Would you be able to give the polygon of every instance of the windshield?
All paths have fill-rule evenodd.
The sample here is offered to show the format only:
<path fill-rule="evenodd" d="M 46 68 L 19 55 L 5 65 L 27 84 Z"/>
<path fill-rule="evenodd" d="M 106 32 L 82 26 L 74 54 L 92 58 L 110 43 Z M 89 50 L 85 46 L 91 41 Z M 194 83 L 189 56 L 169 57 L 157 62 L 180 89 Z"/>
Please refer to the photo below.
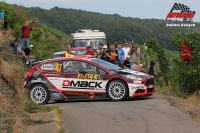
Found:
<path fill-rule="evenodd" d="M 116 70 L 116 71 L 120 69 L 122 69 L 122 68 L 111 63 L 100 59 L 95 58 L 91 58 L 91 60 L 90 61 L 98 65 L 99 65 L 108 70 Z"/>
<path fill-rule="evenodd" d="M 103 38 L 101 39 L 90 39 L 84 40 L 86 39 L 82 40 L 84 39 L 79 40 L 75 40 L 74 47 L 87 47 L 85 46 L 89 45 L 94 49 L 98 49 L 98 47 L 100 43 L 104 44 L 108 43 L 105 41 L 107 40 Z"/>
<path fill-rule="evenodd" d="M 82 55 L 86 54 L 87 50 L 74 50 L 76 56 L 77 55 Z"/>

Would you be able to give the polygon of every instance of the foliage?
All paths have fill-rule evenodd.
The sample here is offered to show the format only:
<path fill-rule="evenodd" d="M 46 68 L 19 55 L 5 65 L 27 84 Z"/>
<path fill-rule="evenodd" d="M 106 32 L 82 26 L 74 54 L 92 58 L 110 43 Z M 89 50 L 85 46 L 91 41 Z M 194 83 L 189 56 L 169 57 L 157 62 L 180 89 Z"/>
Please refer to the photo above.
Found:
<path fill-rule="evenodd" d="M 157 76 L 157 80 L 161 78 L 162 79 L 163 77 L 163 81 L 164 79 L 166 85 L 168 85 L 168 80 L 167 75 L 169 71 L 169 68 L 168 67 L 170 63 L 169 62 L 169 58 L 167 54 L 166 53 L 165 49 L 158 43 L 156 39 L 149 39 L 148 41 L 147 39 L 146 45 L 148 49 L 147 50 L 150 55 L 151 55 L 152 52 L 155 52 L 157 56 L 157 63 L 159 63 L 159 67 L 160 71 L 157 75 L 156 78 Z M 155 60 L 154 61 L 155 63 Z"/>
<path fill-rule="evenodd" d="M 0 11 L 4 10 L 5 11 L 5 15 L 4 18 L 6 23 L 7 21 L 7 26 L 13 28 L 14 28 L 14 27 L 16 23 L 16 12 L 11 4 L 9 4 L 3 1 L 0 1 Z"/>
<path fill-rule="evenodd" d="M 191 32 L 189 33 L 183 34 L 180 32 L 176 34 L 178 35 L 172 37 L 172 41 L 179 50 L 181 56 L 181 45 L 184 39 L 188 43 L 186 44 L 188 48 L 194 49 L 191 56 L 192 56 L 193 60 L 192 61 L 186 60 L 184 61 L 180 59 L 173 59 L 174 63 L 175 63 L 176 67 L 173 68 L 173 71 L 178 75 L 176 78 L 177 82 L 179 83 L 181 90 L 190 93 L 194 93 L 194 92 L 199 90 L 200 88 L 200 81 L 199 83 L 200 71 L 200 34 Z"/>
<path fill-rule="evenodd" d="M 175 35 L 177 32 L 181 31 L 184 33 L 190 31 L 200 32 L 200 24 L 195 22 L 196 26 L 194 27 L 167 27 L 165 23 L 174 23 L 174 21 L 169 21 L 154 19 L 143 19 L 137 18 L 123 17 L 117 14 L 111 15 L 104 14 L 85 11 L 72 9 L 67 9 L 55 7 L 49 10 L 42 9 L 38 7 L 27 8 L 29 11 L 29 16 L 34 17 L 32 16 L 37 16 L 40 20 L 41 23 L 50 27 L 58 29 L 68 34 L 74 33 L 78 29 L 97 29 L 106 33 L 107 39 L 109 43 L 113 43 L 119 40 L 123 42 L 126 40 L 137 42 L 139 44 L 144 44 L 148 38 L 156 38 L 161 45 L 167 49 L 176 50 L 175 46 L 171 43 L 171 36 Z M 176 23 L 184 23 L 180 21 L 176 21 Z"/>

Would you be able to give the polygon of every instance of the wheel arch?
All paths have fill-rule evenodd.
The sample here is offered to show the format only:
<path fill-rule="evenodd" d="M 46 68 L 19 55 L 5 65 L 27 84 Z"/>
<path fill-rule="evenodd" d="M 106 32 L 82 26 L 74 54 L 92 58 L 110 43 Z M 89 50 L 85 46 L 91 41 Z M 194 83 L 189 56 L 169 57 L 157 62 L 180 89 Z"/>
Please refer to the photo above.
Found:
<path fill-rule="evenodd" d="M 106 87 L 106 91 L 107 89 L 107 88 L 110 82 L 114 81 L 115 80 L 120 80 L 125 83 L 126 87 L 127 87 L 128 93 L 126 94 L 128 94 L 127 98 L 129 95 L 129 88 L 126 80 L 122 78 L 116 77 L 115 77 L 111 79 L 107 82 Z M 105 97 L 108 97 L 108 95 L 106 93 L 107 96 Z"/>
<path fill-rule="evenodd" d="M 40 83 L 36 82 L 36 83 L 32 83 L 28 89 L 30 91 L 31 88 L 36 85 L 42 85 L 46 87 L 49 92 L 47 85 L 43 83 L 39 82 Z"/>

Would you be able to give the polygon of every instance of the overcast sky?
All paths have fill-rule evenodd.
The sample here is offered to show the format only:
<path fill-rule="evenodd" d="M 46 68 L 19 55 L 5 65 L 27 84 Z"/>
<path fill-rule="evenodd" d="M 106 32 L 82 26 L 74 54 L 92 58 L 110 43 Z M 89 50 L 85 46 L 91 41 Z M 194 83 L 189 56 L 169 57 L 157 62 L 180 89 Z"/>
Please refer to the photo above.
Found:
<path fill-rule="evenodd" d="M 196 15 L 194 16 L 193 21 L 198 22 L 200 22 L 200 0 L 4 0 L 5 2 L 15 4 L 13 3 L 18 4 L 28 7 L 40 7 L 46 9 L 50 9 L 56 6 L 64 8 L 68 8 L 85 10 L 95 12 L 99 12 L 105 14 L 112 14 L 116 13 L 122 16 L 127 17 L 147 18 L 152 19 L 150 18 L 161 19 L 165 19 L 172 7 L 175 2 L 187 5 L 190 9 L 192 11 L 196 11 Z"/>

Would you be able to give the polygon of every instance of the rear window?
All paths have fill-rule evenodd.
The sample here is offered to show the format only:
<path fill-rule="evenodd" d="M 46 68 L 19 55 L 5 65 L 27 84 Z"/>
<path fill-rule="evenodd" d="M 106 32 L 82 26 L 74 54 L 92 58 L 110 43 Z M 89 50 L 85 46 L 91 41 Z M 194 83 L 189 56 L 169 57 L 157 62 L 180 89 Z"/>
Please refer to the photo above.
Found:
<path fill-rule="evenodd" d="M 58 62 L 49 62 L 51 63 L 46 63 L 39 66 L 40 69 L 44 71 L 58 72 L 60 72 L 62 67 L 62 66 L 63 65 Z"/>

